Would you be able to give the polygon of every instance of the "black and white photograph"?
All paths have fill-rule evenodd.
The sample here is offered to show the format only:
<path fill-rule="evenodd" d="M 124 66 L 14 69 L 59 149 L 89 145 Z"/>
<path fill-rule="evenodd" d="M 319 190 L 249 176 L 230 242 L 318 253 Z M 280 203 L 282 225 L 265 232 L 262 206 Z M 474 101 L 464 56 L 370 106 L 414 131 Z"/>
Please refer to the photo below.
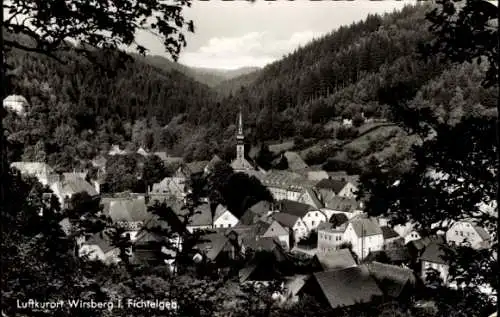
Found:
<path fill-rule="evenodd" d="M 1 58 L 0 211 L 1 317 L 497 317 L 499 309 L 498 214 L 500 153 L 498 1 L 483 0 L 355 0 L 351 1 L 309 0 L 2 0 Z"/>

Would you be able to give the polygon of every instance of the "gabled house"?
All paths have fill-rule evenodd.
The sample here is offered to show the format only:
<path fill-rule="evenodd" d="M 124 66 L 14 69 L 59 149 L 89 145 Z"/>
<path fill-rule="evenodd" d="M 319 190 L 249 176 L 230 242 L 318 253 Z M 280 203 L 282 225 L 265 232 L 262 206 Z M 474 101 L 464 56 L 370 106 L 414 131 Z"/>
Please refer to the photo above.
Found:
<path fill-rule="evenodd" d="M 114 224 L 124 229 L 129 236 L 132 242 L 135 240 L 138 233 L 143 227 L 145 223 L 151 219 L 153 215 L 148 212 L 146 203 L 144 198 L 132 199 L 126 199 L 119 198 L 115 199 L 110 199 L 104 202 L 104 214 L 110 217 Z"/>
<path fill-rule="evenodd" d="M 291 233 L 289 229 L 282 225 L 277 221 L 276 220 L 272 220 L 272 221 L 267 229 L 261 237 L 264 238 L 273 238 L 279 241 L 282 246 L 287 250 L 291 248 L 290 247 Z"/>
<path fill-rule="evenodd" d="M 54 171 L 52 167 L 45 163 L 41 162 L 13 162 L 9 167 L 14 168 L 20 171 L 21 175 L 36 177 L 40 183 L 44 185 L 48 185 L 57 180 L 58 178 Z"/>
<path fill-rule="evenodd" d="M 321 209 L 329 218 L 334 214 L 338 213 L 342 213 L 346 215 L 350 219 L 362 213 L 361 204 L 353 198 L 349 198 L 337 196 L 332 192 L 327 190 L 323 190 L 319 189 L 319 196 L 323 206 Z"/>
<path fill-rule="evenodd" d="M 411 223 L 406 223 L 408 224 L 400 225 L 395 225 L 393 228 L 404 240 L 405 245 L 412 241 L 418 240 L 422 238 L 422 237 L 419 232 L 415 229 L 413 224 Z"/>
<path fill-rule="evenodd" d="M 203 203 L 195 208 L 194 214 L 188 219 L 187 230 L 191 233 L 197 230 L 207 230 L 213 228 L 213 223 L 211 207 L 208 203 Z M 182 209 L 176 211 L 181 221 L 185 221 L 185 218 L 189 216 L 189 210 L 180 208 Z"/>
<path fill-rule="evenodd" d="M 322 253 L 317 253 L 312 259 L 312 265 L 313 269 L 321 271 L 326 271 L 343 269 L 357 266 L 357 264 L 349 249 L 341 249 Z"/>
<path fill-rule="evenodd" d="M 259 202 L 255 204 L 246 210 L 244 214 L 240 217 L 239 223 L 243 225 L 250 225 L 254 224 L 261 219 L 268 215 L 269 213 L 273 208 L 271 203 L 267 201 L 259 201 Z"/>
<path fill-rule="evenodd" d="M 326 305 L 333 309 L 351 306 L 358 304 L 379 301 L 384 295 L 382 291 L 374 280 L 366 266 L 357 266 L 339 270 L 327 271 L 314 273 L 307 281 L 303 287 L 299 292 L 299 297 L 306 295 L 315 297 L 321 304 Z"/>
<path fill-rule="evenodd" d="M 402 247 L 404 244 L 404 240 L 403 238 L 399 236 L 399 234 L 390 227 L 388 226 L 381 226 L 382 233 L 384 242 L 384 247 L 387 248 Z"/>
<path fill-rule="evenodd" d="M 310 205 L 294 201 L 288 200 L 283 200 L 279 202 L 279 210 L 284 213 L 296 216 L 301 218 L 306 225 L 309 231 L 314 230 L 318 227 L 320 223 L 328 221 L 326 215 L 318 209 Z"/>
<path fill-rule="evenodd" d="M 27 112 L 29 109 L 29 104 L 27 100 L 24 96 L 20 95 L 8 95 L 3 101 L 3 107 L 14 112 L 20 116 L 24 116 Z"/>
<path fill-rule="evenodd" d="M 171 177 L 165 177 L 161 182 L 153 184 L 151 188 L 149 193 L 152 194 L 160 194 L 169 195 L 175 197 L 179 199 L 183 199 L 185 195 L 184 186 L 177 181 L 175 180 Z"/>
<path fill-rule="evenodd" d="M 120 251 L 118 247 L 114 246 L 110 238 L 104 232 L 100 232 L 93 235 L 86 241 L 81 244 L 78 251 L 80 257 L 85 256 L 92 260 L 101 261 L 108 264 L 120 262 L 119 254 L 120 256 Z"/>
<path fill-rule="evenodd" d="M 356 185 L 349 181 L 344 180 L 328 179 L 324 179 L 315 184 L 315 188 L 320 189 L 327 190 L 333 192 L 337 196 L 349 198 L 356 198 L 356 193 L 358 189 Z"/>
<path fill-rule="evenodd" d="M 409 269 L 400 267 L 393 265 L 376 262 L 373 262 L 366 265 L 371 275 L 375 280 L 385 296 L 400 301 L 406 301 L 412 298 L 415 290 L 418 284 L 418 280 L 413 271 Z"/>
<path fill-rule="evenodd" d="M 256 242 L 256 245 L 252 248 L 255 252 L 252 259 L 239 271 L 239 280 L 241 284 L 260 282 L 270 282 L 275 280 L 281 278 L 281 274 L 279 268 L 281 264 L 287 262 L 287 257 L 278 243 L 271 238 L 265 238 L 263 241 L 259 242 L 260 240 Z"/>
<path fill-rule="evenodd" d="M 412 260 L 409 252 L 406 247 L 400 247 L 396 248 L 375 251 L 370 252 L 365 258 L 364 263 L 377 262 L 388 264 L 405 267 L 410 267 Z"/>
<path fill-rule="evenodd" d="M 423 281 L 427 281 L 430 269 L 437 271 L 439 277 L 445 285 L 448 284 L 449 268 L 449 263 L 445 253 L 451 249 L 444 244 L 434 242 L 430 242 L 425 249 L 425 250 L 420 257 L 421 265 L 421 277 Z"/>
<path fill-rule="evenodd" d="M 239 219 L 235 216 L 226 208 L 222 205 L 220 204 L 216 206 L 213 222 L 213 228 L 230 228 L 236 226 L 238 223 Z"/>
<path fill-rule="evenodd" d="M 297 242 L 303 238 L 305 238 L 309 233 L 309 229 L 307 226 L 299 216 L 281 212 L 273 213 L 271 217 L 278 222 L 278 223 L 292 232 L 292 240 L 289 247 L 291 247 Z"/>
<path fill-rule="evenodd" d="M 336 225 L 332 223 L 322 223 L 317 227 L 318 233 L 318 241 L 317 250 L 318 254 L 322 254 L 331 252 L 337 250 L 341 245 L 345 243 L 344 238 L 344 234 L 347 227 L 347 223 L 345 222 L 339 225 Z"/>
<path fill-rule="evenodd" d="M 371 218 L 357 218 L 351 220 L 348 224 L 344 233 L 344 241 L 351 244 L 353 252 L 361 259 L 367 256 L 372 251 L 382 250 L 384 245 L 384 240 L 382 231 L 377 221 Z"/>
<path fill-rule="evenodd" d="M 50 184 L 50 187 L 53 192 L 58 198 L 61 206 L 66 207 L 68 202 L 74 194 L 79 193 L 86 192 L 89 196 L 97 198 L 99 194 L 95 188 L 83 178 L 75 174 L 68 173 L 60 176 L 58 180 Z"/>
<path fill-rule="evenodd" d="M 210 174 L 213 170 L 217 163 L 218 164 L 219 162 L 223 162 L 223 161 L 219 156 L 215 154 L 212 158 L 207 164 L 204 168 L 204 173 L 206 174 Z"/>
<path fill-rule="evenodd" d="M 491 237 L 489 233 L 482 227 L 476 224 L 474 220 L 463 220 L 454 223 L 448 230 L 446 233 L 446 240 L 449 244 L 464 245 L 468 245 L 475 249 L 489 248 L 491 244 Z"/>
<path fill-rule="evenodd" d="M 231 242 L 229 238 L 222 233 L 208 233 L 201 236 L 199 240 L 195 245 L 194 249 L 198 251 L 201 256 L 207 260 L 216 264 L 225 266 L 229 264 L 229 260 L 235 259 L 236 255 L 236 247 Z"/>
<path fill-rule="evenodd" d="M 324 206 L 324 205 L 321 201 L 318 195 L 312 187 L 304 187 L 302 194 L 299 197 L 298 202 L 300 202 L 311 206 L 319 210 L 321 210 Z"/>

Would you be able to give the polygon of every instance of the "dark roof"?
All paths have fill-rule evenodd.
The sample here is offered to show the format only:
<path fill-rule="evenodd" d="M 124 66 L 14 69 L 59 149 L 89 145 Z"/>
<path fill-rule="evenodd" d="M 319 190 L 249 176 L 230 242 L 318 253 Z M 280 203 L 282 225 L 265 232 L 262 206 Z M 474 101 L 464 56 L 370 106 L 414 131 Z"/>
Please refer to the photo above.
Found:
<path fill-rule="evenodd" d="M 219 156 L 215 154 L 205 167 L 209 170 L 213 169 L 215 165 L 219 162 L 222 162 L 222 160 Z"/>
<path fill-rule="evenodd" d="M 316 188 L 323 189 L 327 189 L 331 190 L 337 194 L 344 188 L 347 183 L 347 182 L 341 180 L 329 179 L 324 179 L 315 184 Z"/>
<path fill-rule="evenodd" d="M 417 280 L 413 271 L 412 270 L 393 265 L 376 262 L 372 262 L 367 265 L 371 275 L 377 282 L 379 286 L 384 292 L 386 294 L 392 297 L 396 298 L 400 296 L 407 285 L 415 285 Z"/>
<path fill-rule="evenodd" d="M 346 306 L 350 306 L 361 303 L 366 303 L 372 301 L 374 297 L 383 296 L 383 292 L 378 286 L 375 280 L 370 275 L 368 269 L 364 266 L 360 266 L 337 270 L 314 273 L 313 276 L 332 308 L 336 308 Z"/>
<path fill-rule="evenodd" d="M 364 260 L 367 262 L 378 261 L 381 259 L 385 258 L 391 263 L 408 262 L 411 258 L 409 253 L 407 249 L 403 247 L 404 248 L 398 248 L 390 249 L 375 251 L 371 251 Z"/>
<path fill-rule="evenodd" d="M 305 216 L 309 211 L 316 210 L 315 208 L 307 204 L 289 200 L 283 200 L 281 201 L 280 202 L 280 209 L 281 213 L 284 213 L 296 216 L 301 218 Z"/>
<path fill-rule="evenodd" d="M 325 253 L 318 253 L 314 256 L 325 271 L 330 270 L 337 270 L 352 267 L 357 265 L 349 249 L 341 249 L 339 250 L 333 251 Z"/>
<path fill-rule="evenodd" d="M 228 238 L 224 234 L 218 233 L 210 233 L 204 235 L 200 237 L 200 241 L 196 245 L 196 249 L 197 249 L 204 253 L 207 258 L 214 261 L 224 248 L 229 242 Z"/>
<path fill-rule="evenodd" d="M 109 237 L 103 232 L 98 232 L 91 236 L 88 240 L 83 243 L 86 245 L 96 245 L 105 253 L 106 253 L 118 247 L 113 246 L 110 237 Z"/>
<path fill-rule="evenodd" d="M 166 162 L 168 158 L 167 153 L 165 152 L 154 152 L 153 154 L 159 158 L 164 162 Z"/>
<path fill-rule="evenodd" d="M 272 218 L 282 225 L 287 228 L 292 228 L 295 224 L 300 218 L 300 217 L 293 215 L 281 212 L 277 212 L 272 215 Z"/>
<path fill-rule="evenodd" d="M 337 196 L 332 192 L 327 193 L 327 190 L 323 189 L 320 189 L 320 194 L 323 200 L 323 202 L 326 208 L 333 210 L 347 212 L 353 212 L 358 208 L 359 204 L 355 199 L 344 197 Z"/>
<path fill-rule="evenodd" d="M 195 212 L 190 219 L 188 226 L 208 226 L 213 224 L 212 213 L 211 209 L 210 204 L 206 203 L 200 205 L 195 208 Z M 190 212 L 186 209 L 181 209 L 180 214 L 180 216 L 184 216 L 188 214 Z"/>
<path fill-rule="evenodd" d="M 114 222 L 125 221 L 131 222 L 142 221 L 146 221 L 151 218 L 151 214 L 147 212 L 147 207 L 144 199 L 119 199 L 111 199 L 109 203 L 109 215 Z"/>
<path fill-rule="evenodd" d="M 382 226 L 381 228 L 384 240 L 386 239 L 390 239 L 399 237 L 399 234 L 392 229 L 391 227 L 387 226 Z"/>
<path fill-rule="evenodd" d="M 359 218 L 351 220 L 350 224 L 352 225 L 355 232 L 358 237 L 369 236 L 375 235 L 382 234 L 382 231 L 377 221 L 371 218 Z"/>
<path fill-rule="evenodd" d="M 447 264 L 447 260 L 445 258 L 446 251 L 444 250 L 449 249 L 449 248 L 443 244 L 432 242 L 425 248 L 425 250 L 423 253 L 420 258 L 423 262 L 424 261 L 441 264 Z"/>
<path fill-rule="evenodd" d="M 260 201 L 258 202 L 249 208 L 253 212 L 258 215 L 261 216 L 266 215 L 271 209 L 271 203 L 267 201 Z"/>
<path fill-rule="evenodd" d="M 337 225 L 337 226 L 345 223 L 349 220 L 347 216 L 343 213 L 335 213 L 334 215 L 333 213 L 329 220 L 330 223 Z"/>

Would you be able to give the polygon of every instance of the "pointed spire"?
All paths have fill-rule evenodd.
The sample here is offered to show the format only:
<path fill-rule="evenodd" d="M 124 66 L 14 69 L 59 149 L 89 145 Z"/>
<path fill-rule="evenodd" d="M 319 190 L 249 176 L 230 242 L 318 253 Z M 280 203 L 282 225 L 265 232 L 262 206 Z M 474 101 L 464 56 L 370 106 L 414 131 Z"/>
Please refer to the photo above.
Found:
<path fill-rule="evenodd" d="M 238 122 L 238 135 L 243 135 L 243 126 L 242 115 L 241 106 L 240 106 Z"/>

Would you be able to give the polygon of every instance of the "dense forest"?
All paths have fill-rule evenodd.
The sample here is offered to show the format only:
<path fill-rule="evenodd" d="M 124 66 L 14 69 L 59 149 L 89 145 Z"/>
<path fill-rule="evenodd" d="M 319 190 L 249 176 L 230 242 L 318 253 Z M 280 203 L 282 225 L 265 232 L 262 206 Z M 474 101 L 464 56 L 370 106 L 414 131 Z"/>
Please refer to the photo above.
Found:
<path fill-rule="evenodd" d="M 251 144 L 257 145 L 263 142 L 277 143 L 295 138 L 297 150 L 306 150 L 307 144 L 314 146 L 322 141 L 328 144 L 320 152 L 305 158 L 313 164 L 329 163 L 328 158 L 368 160 L 379 152 L 388 152 L 389 143 L 400 143 L 398 148 L 376 158 L 385 159 L 400 151 L 412 140 L 402 131 L 372 134 L 361 148 L 351 145 L 366 127 L 363 118 L 391 120 L 392 114 L 386 104 L 389 98 L 404 98 L 411 107 L 430 108 L 451 124 L 455 123 L 465 114 L 481 114 L 495 106 L 497 87 L 485 88 L 480 86 L 485 71 L 475 62 L 452 66 L 434 58 L 422 59 L 419 53 L 420 46 L 432 38 L 425 16 L 428 6 L 407 6 L 400 11 L 382 16 L 370 15 L 364 21 L 340 28 L 322 38 L 316 40 L 261 70 L 225 82 L 214 89 L 197 81 L 178 70 L 165 68 L 138 57 L 121 65 L 119 59 L 107 61 L 116 64 L 116 73 L 109 73 L 72 53 L 67 53 L 68 63 L 62 64 L 50 58 L 15 50 L 8 55 L 8 62 L 15 68 L 11 93 L 25 96 L 29 103 L 28 115 L 23 117 L 12 114 L 6 120 L 12 147 L 11 160 L 45 160 L 56 167 L 67 168 L 75 167 L 116 144 L 133 151 L 141 146 L 149 150 L 162 151 L 191 160 L 209 159 L 215 152 L 225 159 L 231 159 L 234 154 L 236 114 L 241 105 L 244 112 L 246 133 Z M 353 118 L 356 125 L 350 130 L 335 124 L 340 118 Z M 341 147 L 327 143 L 344 140 Z"/>

